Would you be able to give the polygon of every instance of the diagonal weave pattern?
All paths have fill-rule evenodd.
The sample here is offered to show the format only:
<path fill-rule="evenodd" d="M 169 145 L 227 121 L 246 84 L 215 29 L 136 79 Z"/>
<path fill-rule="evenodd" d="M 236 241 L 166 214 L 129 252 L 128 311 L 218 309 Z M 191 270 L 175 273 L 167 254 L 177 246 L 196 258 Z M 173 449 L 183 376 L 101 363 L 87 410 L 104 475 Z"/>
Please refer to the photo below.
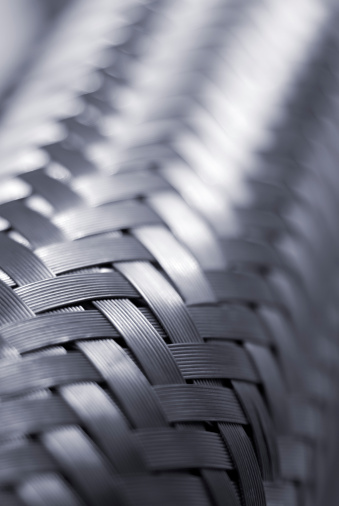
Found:
<path fill-rule="evenodd" d="M 284 118 L 274 132 L 274 143 L 258 156 L 254 173 L 243 188 L 226 170 L 224 127 L 210 113 L 201 88 L 220 84 L 212 63 L 227 45 L 222 28 L 231 22 L 234 26 L 248 15 L 249 6 L 216 1 L 197 7 L 192 30 L 199 30 L 192 45 L 189 30 L 173 29 L 173 38 L 188 37 L 179 62 L 167 61 L 163 82 L 143 81 L 132 68 L 146 69 L 149 76 L 159 61 L 147 52 L 148 37 L 167 26 L 175 9 L 163 2 L 151 2 L 126 11 L 121 36 L 107 46 L 96 61 L 97 84 L 77 94 L 82 105 L 52 117 L 62 134 L 52 142 L 34 141 L 50 162 L 33 170 L 27 167 L 6 182 L 18 193 L 0 204 L 1 229 L 0 236 L 0 380 L 0 504 L 12 506 L 121 506 L 312 506 L 321 497 L 336 431 L 337 400 L 336 391 L 339 369 L 337 300 L 339 296 L 337 278 L 333 274 L 338 255 L 337 224 L 339 181 L 336 173 L 338 121 L 338 37 L 333 26 L 314 48 L 313 60 L 305 66 L 285 107 Z M 43 117 L 27 106 L 27 124 Z M 66 64 L 54 56 L 54 78 Z M 49 92 L 51 64 L 45 68 L 45 87 Z M 219 88 L 217 109 L 223 109 L 226 100 Z M 139 78 L 134 95 L 122 94 Z M 41 80 L 36 79 L 35 96 L 43 95 Z M 119 104 L 124 101 L 131 104 L 122 113 Z M 228 191 L 233 199 L 231 207 L 226 204 Z M 211 156 L 209 149 L 211 135 L 215 139 Z M 185 15 L 184 1 L 177 17 Z"/>

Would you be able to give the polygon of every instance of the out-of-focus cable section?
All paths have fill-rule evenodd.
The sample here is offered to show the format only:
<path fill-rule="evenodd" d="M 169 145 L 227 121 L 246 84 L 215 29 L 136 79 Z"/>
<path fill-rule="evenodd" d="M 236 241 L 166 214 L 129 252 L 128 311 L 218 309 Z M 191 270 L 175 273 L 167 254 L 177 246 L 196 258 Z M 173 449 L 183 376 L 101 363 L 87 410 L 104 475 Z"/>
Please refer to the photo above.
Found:
<path fill-rule="evenodd" d="M 318 1 L 300 2 L 292 8 L 287 1 L 283 3 L 272 0 L 234 3 L 227 1 L 225 24 L 212 19 L 219 14 L 219 2 L 169 2 L 162 10 L 162 15 L 170 19 L 171 23 L 161 22 L 155 28 L 155 33 L 144 36 L 145 40 L 141 44 L 142 59 L 132 68 L 133 78 L 119 99 L 119 115 L 113 114 L 106 123 L 118 124 L 117 145 L 133 142 L 132 126 L 139 123 L 140 108 L 147 111 L 147 103 L 157 97 L 166 103 L 166 93 L 172 96 L 171 86 L 177 89 L 181 82 L 194 73 L 194 66 L 204 61 L 204 49 L 196 50 L 195 37 L 199 26 L 206 26 L 202 33 L 211 42 L 218 40 L 212 53 L 216 70 L 203 77 L 204 82 L 199 93 L 204 95 L 202 104 L 193 111 L 196 128 L 206 128 L 213 140 L 217 138 L 216 130 L 219 123 L 224 134 L 225 157 L 246 159 L 253 152 L 248 142 L 255 146 L 259 139 L 268 135 L 267 128 L 268 116 L 277 113 L 276 101 L 281 101 L 290 88 L 287 84 L 303 64 L 321 30 L 321 25 L 329 14 L 328 9 Z M 135 2 L 102 2 L 97 5 L 81 0 L 68 5 L 61 19 L 51 28 L 52 34 L 44 46 L 37 64 L 23 79 L 25 85 L 18 91 L 4 116 L 0 137 L 0 147 L 3 163 L 3 173 L 41 163 L 41 156 L 34 149 L 54 136 L 61 135 L 55 121 L 60 117 L 73 115 L 80 104 L 72 99 L 86 91 L 86 87 L 99 86 L 100 74 L 96 71 L 112 36 L 117 38 L 127 36 L 129 20 L 137 6 Z M 209 166 L 209 177 L 225 178 L 225 171 L 219 171 L 213 161 Z M 177 141 L 185 151 L 190 152 L 191 133 Z M 128 132 L 127 141 L 122 140 L 123 130 Z M 232 180 L 235 187 L 240 176 L 235 175 Z M 174 75 L 170 61 L 176 59 Z M 240 174 L 236 164 L 231 163 L 235 173 Z M 209 114 L 204 113 L 204 103 L 210 110 Z M 205 63 L 211 66 L 211 58 L 207 57 Z M 200 156 L 209 157 L 207 149 Z M 72 25 L 77 18 L 76 29 Z"/>

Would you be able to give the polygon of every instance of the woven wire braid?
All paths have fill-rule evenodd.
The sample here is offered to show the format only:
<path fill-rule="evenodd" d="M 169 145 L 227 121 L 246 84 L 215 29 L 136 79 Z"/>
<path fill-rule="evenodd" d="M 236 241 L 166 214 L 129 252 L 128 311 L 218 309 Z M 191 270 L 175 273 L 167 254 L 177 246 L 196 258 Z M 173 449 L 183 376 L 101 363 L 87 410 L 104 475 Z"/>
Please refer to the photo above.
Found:
<path fill-rule="evenodd" d="M 15 100 L 15 111 L 4 119 L 0 141 L 0 157 L 8 174 L 0 191 L 0 398 L 0 505 L 12 506 L 309 506 L 321 503 L 336 441 L 338 405 L 337 388 L 339 365 L 337 300 L 339 296 L 337 280 L 338 144 L 338 37 L 334 19 L 313 46 L 311 58 L 304 61 L 265 149 L 252 158 L 245 185 L 239 178 L 225 147 L 232 144 L 215 116 L 227 103 L 218 71 L 230 45 L 225 26 L 240 26 L 251 12 L 250 5 L 214 0 L 192 10 L 192 1 L 175 8 L 168 2 L 116 3 L 100 1 L 95 6 L 88 2 L 68 11 L 61 24 L 69 26 L 71 54 L 61 50 L 60 26 Z M 83 41 L 99 4 L 106 14 L 94 34 L 105 33 L 105 45 L 83 47 Z M 159 63 L 162 35 L 167 42 L 181 37 L 185 51 Z M 17 156 L 19 147 L 34 154 L 34 164 Z M 153 73 L 161 68 L 163 80 L 156 80 Z M 214 89 L 218 102 L 207 101 Z M 193 14 L 191 33 L 185 23 Z"/>

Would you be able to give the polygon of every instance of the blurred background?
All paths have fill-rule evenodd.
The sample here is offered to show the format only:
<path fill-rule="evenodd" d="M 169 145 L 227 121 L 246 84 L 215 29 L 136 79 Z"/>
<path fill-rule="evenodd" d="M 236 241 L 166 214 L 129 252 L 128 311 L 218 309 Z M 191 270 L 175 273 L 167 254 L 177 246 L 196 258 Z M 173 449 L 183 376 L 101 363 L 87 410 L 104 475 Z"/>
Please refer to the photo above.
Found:
<path fill-rule="evenodd" d="M 39 45 L 48 34 L 49 28 L 65 5 L 68 0 L 0 0 L 0 7 L 0 97 L 2 108 L 5 97 L 10 94 L 17 83 L 20 75 L 29 64 L 30 61 Z"/>

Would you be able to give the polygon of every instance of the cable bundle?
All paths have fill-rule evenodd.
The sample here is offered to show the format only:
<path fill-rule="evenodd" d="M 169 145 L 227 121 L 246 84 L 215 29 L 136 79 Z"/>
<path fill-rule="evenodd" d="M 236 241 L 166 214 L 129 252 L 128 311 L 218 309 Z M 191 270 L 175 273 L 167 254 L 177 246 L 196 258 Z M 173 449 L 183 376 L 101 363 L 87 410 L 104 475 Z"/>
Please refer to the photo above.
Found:
<path fill-rule="evenodd" d="M 111 506 L 300 506 L 322 504 L 335 454 L 339 352 L 338 346 L 337 223 L 339 180 L 336 173 L 337 149 L 337 27 L 316 9 L 308 12 L 311 29 L 307 36 L 298 24 L 290 29 L 295 41 L 293 58 L 282 43 L 268 51 L 268 60 L 280 55 L 280 85 L 285 91 L 280 104 L 261 68 L 248 84 L 248 69 L 236 61 L 234 45 L 247 26 L 253 27 L 277 8 L 274 2 L 254 6 L 221 1 L 167 3 L 100 2 L 100 6 L 82 2 L 67 11 L 2 123 L 0 154 L 6 174 L 0 194 L 0 341 L 0 504 L 23 506 Z M 259 92 L 264 85 L 275 123 L 252 100 L 240 101 L 240 86 Z M 244 69 L 243 80 L 232 81 L 232 69 Z M 90 26 L 95 34 L 82 45 Z M 232 101 L 237 83 L 238 102 Z"/>

